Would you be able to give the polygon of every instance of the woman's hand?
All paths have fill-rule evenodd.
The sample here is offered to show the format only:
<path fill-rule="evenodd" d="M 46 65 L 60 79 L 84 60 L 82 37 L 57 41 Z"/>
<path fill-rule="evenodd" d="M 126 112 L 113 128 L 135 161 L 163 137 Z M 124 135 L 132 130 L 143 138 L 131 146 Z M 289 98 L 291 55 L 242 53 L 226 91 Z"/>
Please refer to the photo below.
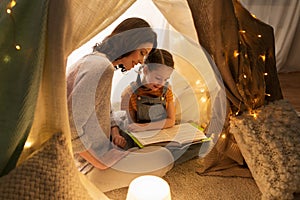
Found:
<path fill-rule="evenodd" d="M 114 144 L 122 148 L 124 148 L 125 147 L 127 143 L 124 137 L 120 135 L 116 135 L 112 137 L 112 140 Z"/>
<path fill-rule="evenodd" d="M 120 135 L 118 127 L 112 127 L 111 129 L 112 141 L 114 144 L 121 148 L 124 148 L 126 146 L 127 142 L 124 137 Z"/>

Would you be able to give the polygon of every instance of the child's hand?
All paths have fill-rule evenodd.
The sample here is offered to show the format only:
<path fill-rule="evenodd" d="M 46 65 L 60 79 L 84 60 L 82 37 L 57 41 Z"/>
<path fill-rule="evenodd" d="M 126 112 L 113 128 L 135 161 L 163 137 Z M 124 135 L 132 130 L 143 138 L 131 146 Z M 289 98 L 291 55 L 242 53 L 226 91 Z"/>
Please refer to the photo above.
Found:
<path fill-rule="evenodd" d="M 147 130 L 146 125 L 148 124 L 131 123 L 133 124 L 129 124 L 128 127 L 128 129 L 129 131 L 138 132 Z"/>

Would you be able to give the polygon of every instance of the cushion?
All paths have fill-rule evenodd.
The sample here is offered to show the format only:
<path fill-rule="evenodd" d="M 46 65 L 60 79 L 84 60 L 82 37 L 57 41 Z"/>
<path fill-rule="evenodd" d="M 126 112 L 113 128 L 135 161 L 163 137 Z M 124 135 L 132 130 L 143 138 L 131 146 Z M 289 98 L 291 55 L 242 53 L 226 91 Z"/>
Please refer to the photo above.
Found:
<path fill-rule="evenodd" d="M 20 165 L 13 170 L 8 174 L 0 178 L 0 199 L 79 199 L 83 200 L 92 199 L 84 185 L 81 183 L 82 179 L 73 161 L 73 159 L 67 146 L 66 140 L 62 133 L 52 135 L 52 138 L 47 141 L 39 151 L 34 154 Z"/>
<path fill-rule="evenodd" d="M 300 119 L 289 102 L 285 100 L 279 100 L 262 107 L 256 110 L 257 116 L 255 117 L 247 113 L 235 117 L 231 117 L 230 124 L 230 131 L 234 134 L 235 138 L 256 183 L 262 193 L 262 199 L 294 199 L 294 193 L 300 192 Z"/>

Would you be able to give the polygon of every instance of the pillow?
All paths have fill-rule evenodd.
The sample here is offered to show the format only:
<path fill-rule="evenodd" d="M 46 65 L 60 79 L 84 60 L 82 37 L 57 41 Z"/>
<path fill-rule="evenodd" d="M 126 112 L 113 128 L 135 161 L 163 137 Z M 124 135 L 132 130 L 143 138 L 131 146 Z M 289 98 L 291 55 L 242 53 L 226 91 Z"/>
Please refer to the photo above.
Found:
<path fill-rule="evenodd" d="M 262 193 L 262 199 L 294 199 L 294 193 L 300 193 L 300 119 L 291 105 L 286 100 L 280 100 L 269 104 L 256 110 L 257 116 L 256 118 L 248 113 L 245 113 L 240 116 L 235 117 L 231 117 L 230 124 L 230 130 L 233 134 L 257 185 Z"/>
<path fill-rule="evenodd" d="M 62 133 L 54 134 L 52 138 L 47 141 L 41 149 L 8 174 L 0 178 L 0 199 L 75 199 L 79 199 L 84 200 L 93 199 L 89 194 L 89 192 L 82 183 L 84 180 L 80 175 L 73 161 L 73 159 L 67 146 L 66 140 Z"/>

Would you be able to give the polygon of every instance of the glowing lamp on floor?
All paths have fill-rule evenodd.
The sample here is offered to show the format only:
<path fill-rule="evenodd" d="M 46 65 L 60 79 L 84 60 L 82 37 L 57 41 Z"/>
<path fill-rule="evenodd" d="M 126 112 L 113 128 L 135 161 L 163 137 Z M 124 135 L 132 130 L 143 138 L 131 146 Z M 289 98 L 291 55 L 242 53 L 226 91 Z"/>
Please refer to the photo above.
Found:
<path fill-rule="evenodd" d="M 128 191 L 126 200 L 171 200 L 170 189 L 168 184 L 166 181 L 159 177 L 150 175 L 144 175 L 146 176 L 141 176 L 135 179 L 130 183 Z"/>

